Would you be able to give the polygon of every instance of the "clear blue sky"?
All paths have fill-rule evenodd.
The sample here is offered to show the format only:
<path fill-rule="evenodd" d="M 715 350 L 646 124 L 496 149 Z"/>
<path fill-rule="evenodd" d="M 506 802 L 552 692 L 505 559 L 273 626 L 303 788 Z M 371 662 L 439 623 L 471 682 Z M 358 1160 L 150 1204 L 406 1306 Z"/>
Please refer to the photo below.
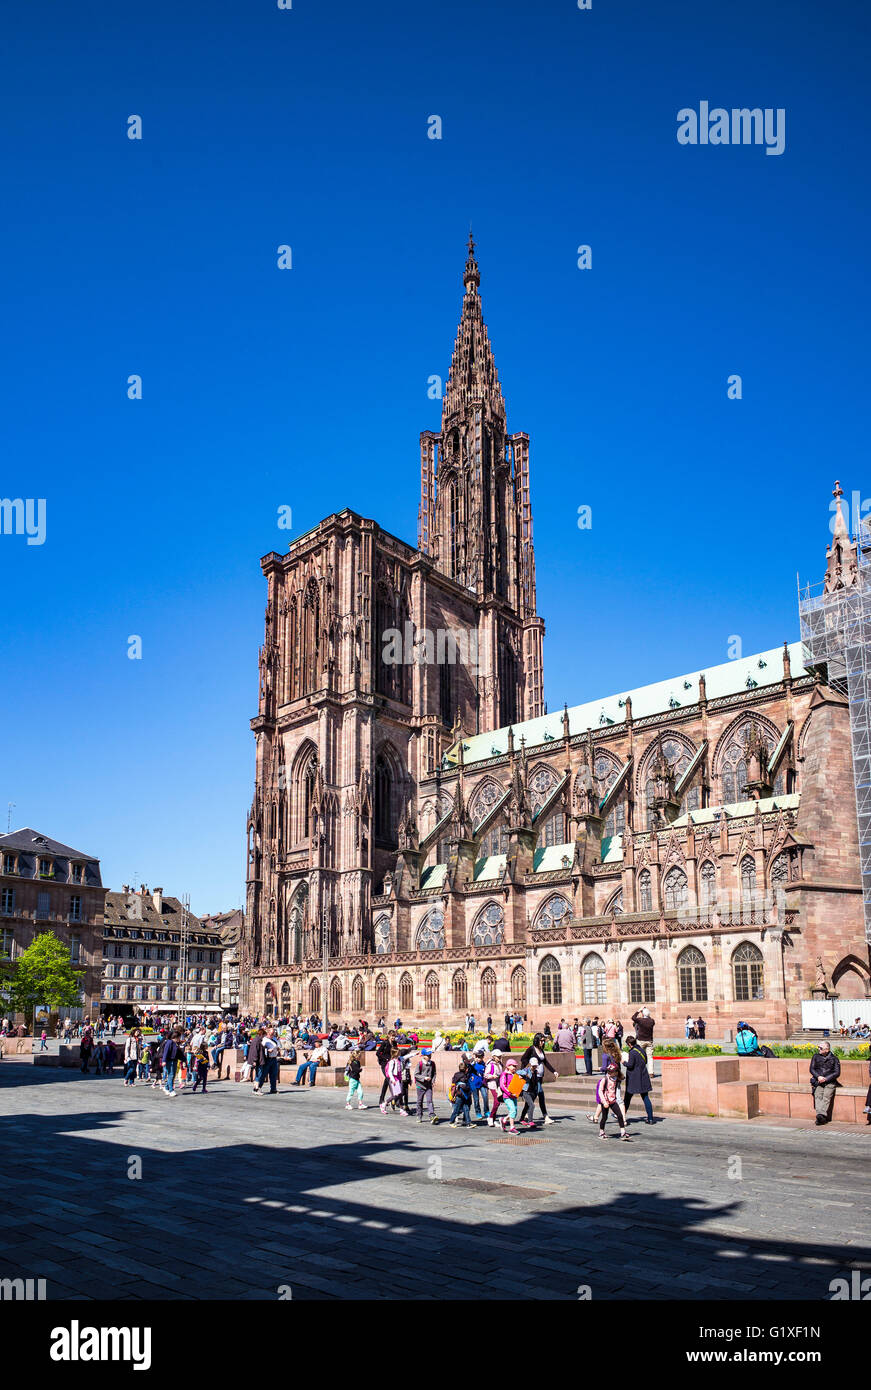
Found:
<path fill-rule="evenodd" d="M 530 432 L 539 608 L 546 621 L 546 693 L 551 709 L 724 660 L 733 634 L 749 653 L 798 636 L 795 576 L 821 577 L 834 477 L 867 495 L 869 13 L 865 0 L 739 0 L 713 7 L 691 0 L 595 0 L 589 13 L 570 0 L 297 1 L 285 12 L 271 0 L 155 0 L 143 5 L 12 0 L 4 6 L 0 131 L 3 173 L 3 495 L 47 499 L 46 544 L 0 535 L 4 653 L 1 815 L 14 800 L 13 818 L 101 858 L 109 886 L 140 879 L 191 896 L 195 912 L 229 908 L 243 901 L 245 815 L 252 796 L 257 667 L 265 594 L 258 558 L 290 539 L 276 524 L 279 505 L 292 506 L 295 535 L 346 504 L 414 542 L 419 488 L 418 431 L 439 426 L 426 378 L 446 373 L 459 312 L 465 240 L 471 220 L 479 248 L 484 306 L 513 428 Z M 676 114 L 700 104 L 786 108 L 786 150 L 678 145 Z M 743 401 L 726 400 L 728 374 L 743 376 Z M 279 244 L 293 246 L 293 271 L 276 269 Z M 126 399 L 129 374 L 142 374 L 143 400 Z M 143 117 L 143 141 L 127 140 L 128 115 Z M 575 266 L 580 243 L 593 246 L 592 270 Z M 443 140 L 427 139 L 427 117 L 442 117 Z M 127 659 L 129 635 L 142 637 L 143 660 Z M 576 526 L 582 504 L 593 507 L 591 531 Z"/>

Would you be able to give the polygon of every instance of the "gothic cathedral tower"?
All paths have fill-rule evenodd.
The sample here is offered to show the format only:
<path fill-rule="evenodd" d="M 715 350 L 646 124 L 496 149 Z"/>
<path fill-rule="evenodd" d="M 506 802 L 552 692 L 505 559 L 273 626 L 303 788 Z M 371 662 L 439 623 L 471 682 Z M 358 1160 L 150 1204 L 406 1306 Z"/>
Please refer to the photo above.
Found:
<path fill-rule="evenodd" d="M 421 496 L 418 543 L 421 551 L 432 557 L 437 568 L 473 594 L 478 612 L 478 729 L 483 732 L 544 714 L 542 659 L 543 620 L 536 613 L 535 571 L 529 484 L 529 439 L 525 433 L 507 433 L 505 405 L 481 306 L 479 270 L 470 233 L 464 277 L 464 299 L 443 406 L 441 431 L 421 433 Z"/>

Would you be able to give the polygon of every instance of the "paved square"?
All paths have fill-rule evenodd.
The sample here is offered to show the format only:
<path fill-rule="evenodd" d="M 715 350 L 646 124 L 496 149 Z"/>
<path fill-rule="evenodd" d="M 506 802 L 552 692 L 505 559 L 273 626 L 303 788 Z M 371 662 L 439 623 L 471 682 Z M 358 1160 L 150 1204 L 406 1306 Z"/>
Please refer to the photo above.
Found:
<path fill-rule="evenodd" d="M 4 1248 L 0 1276 L 46 1278 L 48 1298 L 238 1299 L 313 1298 L 446 1298 L 476 1295 L 573 1300 L 586 1285 L 594 1299 L 829 1299 L 829 1281 L 856 1268 L 871 1269 L 868 1159 L 871 1129 L 826 1130 L 668 1116 L 654 1126 L 631 1122 L 632 1143 L 603 1142 L 581 1112 L 565 1113 L 532 1144 L 508 1144 L 487 1128 L 456 1130 L 371 1111 L 345 1111 L 343 1091 L 281 1089 L 275 1097 L 256 1097 L 240 1085 L 216 1083 L 206 1096 L 183 1093 L 173 1100 L 142 1084 L 126 1090 L 119 1079 L 5 1062 L 0 1071 L 0 1113 L 6 1161 L 0 1211 Z"/>

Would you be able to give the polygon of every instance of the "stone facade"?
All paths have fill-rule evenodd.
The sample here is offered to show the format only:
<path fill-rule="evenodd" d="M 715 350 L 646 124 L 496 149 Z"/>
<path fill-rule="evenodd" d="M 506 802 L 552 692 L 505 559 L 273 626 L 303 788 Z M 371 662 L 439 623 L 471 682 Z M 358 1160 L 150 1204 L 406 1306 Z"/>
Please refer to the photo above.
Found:
<path fill-rule="evenodd" d="M 217 1012 L 221 1004 L 222 939 L 217 928 L 195 917 L 179 899 L 164 894 L 162 887 L 149 891 L 145 884 L 137 890 L 125 885 L 121 892 L 107 892 L 103 933 L 102 1011 L 106 1014 L 130 1009 L 138 1013 Z"/>
<path fill-rule="evenodd" d="M 240 997 L 241 942 L 244 931 L 244 912 L 240 909 L 235 909 L 229 912 L 214 914 L 202 918 L 203 929 L 217 932 L 221 940 L 221 985 L 220 1000 L 222 1008 L 235 1013 L 239 1009 Z"/>
<path fill-rule="evenodd" d="M 41 931 L 50 930 L 69 946 L 72 964 L 83 971 L 81 1010 L 64 1009 L 64 1016 L 90 1015 L 98 1006 L 100 995 L 101 940 L 100 935 L 106 891 L 101 884 L 100 861 L 26 827 L 0 836 L 0 953 L 9 960 L 21 954 Z"/>
<path fill-rule="evenodd" d="M 536 611 L 527 435 L 507 433 L 504 404 L 482 315 L 477 264 L 470 241 L 462 311 L 439 432 L 423 434 L 418 547 L 414 549 L 347 509 L 326 519 L 279 554 L 262 559 L 268 597 L 256 719 L 256 793 L 248 820 L 248 900 L 242 948 L 242 1006 L 255 1011 L 320 1011 L 326 953 L 330 1017 L 379 1016 L 435 1022 L 520 1008 L 533 1021 L 585 1014 L 628 1016 L 647 1002 L 666 1031 L 681 1032 L 687 1012 L 705 1015 L 712 1037 L 747 1014 L 771 1037 L 790 1032 L 820 971 L 834 991 L 864 995 L 868 987 L 847 705 L 796 643 L 548 716 L 542 698 L 542 621 Z"/>

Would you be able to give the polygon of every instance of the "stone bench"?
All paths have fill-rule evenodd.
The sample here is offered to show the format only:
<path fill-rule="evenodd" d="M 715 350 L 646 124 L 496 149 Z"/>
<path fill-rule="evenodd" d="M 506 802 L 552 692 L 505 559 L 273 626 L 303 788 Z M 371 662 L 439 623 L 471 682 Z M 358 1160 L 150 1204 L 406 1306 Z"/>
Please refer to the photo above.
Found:
<path fill-rule="evenodd" d="M 809 1059 L 735 1058 L 674 1059 L 663 1070 L 663 1091 L 662 1108 L 665 1112 L 709 1115 L 750 1119 L 760 1114 L 812 1120 L 815 1112 L 809 1074 Z M 832 1118 L 850 1123 L 865 1123 L 864 1109 L 868 1078 L 866 1062 L 848 1062 L 841 1063 L 841 1085 L 836 1089 Z"/>

